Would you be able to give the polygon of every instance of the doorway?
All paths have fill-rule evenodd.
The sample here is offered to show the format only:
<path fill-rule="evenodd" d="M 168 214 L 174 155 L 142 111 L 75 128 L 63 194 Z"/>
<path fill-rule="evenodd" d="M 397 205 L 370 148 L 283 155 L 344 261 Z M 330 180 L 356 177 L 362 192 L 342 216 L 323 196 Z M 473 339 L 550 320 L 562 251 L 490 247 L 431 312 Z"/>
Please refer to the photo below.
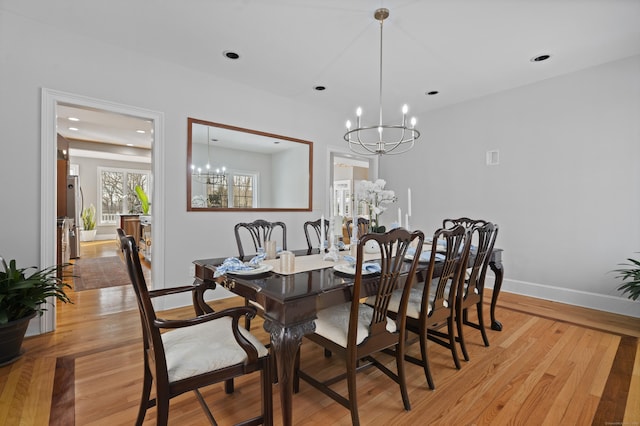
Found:
<path fill-rule="evenodd" d="M 73 106 L 135 117 L 148 121 L 153 135 L 152 164 L 151 173 L 154 178 L 151 197 L 154 200 L 152 238 L 154 242 L 154 258 L 164 259 L 163 240 L 164 236 L 158 230 L 164 228 L 164 198 L 159 195 L 164 193 L 164 180 L 161 171 L 164 167 L 163 114 L 158 112 L 68 93 L 42 88 L 41 156 L 41 231 L 41 252 L 40 257 L 42 265 L 52 265 L 56 263 L 56 218 L 57 190 L 56 186 L 57 152 L 57 112 L 61 106 Z M 39 332 L 43 333 L 55 330 L 55 302 L 52 307 L 40 318 Z M 155 282 L 164 282 L 163 272 L 156 262 L 152 262 L 152 273 Z"/>
<path fill-rule="evenodd" d="M 357 189 L 358 183 L 364 180 L 370 180 L 377 175 L 377 157 L 367 157 L 343 151 L 330 150 L 329 159 L 330 170 L 329 173 L 332 191 L 332 204 L 335 211 L 331 214 L 352 219 L 353 215 L 358 213 L 358 207 L 353 205 L 353 195 Z"/>

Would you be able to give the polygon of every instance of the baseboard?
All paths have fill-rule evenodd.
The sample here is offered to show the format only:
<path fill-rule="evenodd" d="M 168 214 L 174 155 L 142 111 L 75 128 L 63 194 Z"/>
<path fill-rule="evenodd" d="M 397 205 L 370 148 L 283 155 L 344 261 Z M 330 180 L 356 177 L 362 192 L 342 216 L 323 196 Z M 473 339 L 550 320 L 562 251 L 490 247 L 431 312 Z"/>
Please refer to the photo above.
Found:
<path fill-rule="evenodd" d="M 577 306 L 623 315 L 640 318 L 640 302 L 631 300 L 626 298 L 587 292 L 578 290 L 555 287 L 547 285 L 514 280 L 504 279 L 501 290 L 503 292 L 507 292 Z M 488 273 L 486 280 L 486 288 L 493 288 L 493 279 Z"/>

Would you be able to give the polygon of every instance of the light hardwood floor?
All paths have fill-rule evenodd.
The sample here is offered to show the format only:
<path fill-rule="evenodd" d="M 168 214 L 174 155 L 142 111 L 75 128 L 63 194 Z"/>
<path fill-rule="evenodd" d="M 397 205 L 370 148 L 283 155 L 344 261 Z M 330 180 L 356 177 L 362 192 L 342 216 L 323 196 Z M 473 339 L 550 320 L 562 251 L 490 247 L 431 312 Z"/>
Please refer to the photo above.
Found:
<path fill-rule="evenodd" d="M 456 371 L 448 350 L 433 344 L 428 347 L 436 388 L 434 392 L 427 388 L 423 372 L 419 367 L 408 364 L 409 388 L 412 410 L 405 413 L 396 385 L 374 368 L 358 375 L 358 403 L 362 423 L 367 425 L 468 424 L 520 424 L 571 425 L 640 424 L 640 319 L 621 316 L 503 293 L 498 304 L 497 316 L 504 326 L 503 332 L 489 331 L 490 347 L 483 347 L 479 332 L 465 328 L 471 360 Z M 27 338 L 24 344 L 26 354 L 14 364 L 0 368 L 0 425 L 131 425 L 135 421 L 142 379 L 141 330 L 134 294 L 129 286 L 70 293 L 75 304 L 59 306 L 56 332 Z M 237 380 L 235 394 L 226 395 L 221 385 L 204 388 L 203 394 L 220 424 L 231 424 L 259 410 L 259 385 L 257 375 Z M 303 425 L 350 424 L 349 411 L 302 382 L 300 392 L 294 396 L 294 422 Z M 206 425 L 206 419 L 192 393 L 173 399 L 170 410 L 170 425 Z M 324 357 L 321 349 L 308 342 L 303 342 L 301 363 L 303 368 L 329 375 L 342 367 L 338 359 Z M 165 317 L 184 318 L 192 314 L 190 307 L 164 312 Z M 262 320 L 252 321 L 252 331 L 266 342 L 269 338 L 262 328 Z M 213 303 L 215 309 L 244 303 L 239 298 L 233 298 Z M 279 393 L 274 385 L 275 422 L 280 423 Z M 155 424 L 155 409 L 148 412 L 145 424 Z M 346 385 L 338 384 L 336 390 L 346 393 Z"/>

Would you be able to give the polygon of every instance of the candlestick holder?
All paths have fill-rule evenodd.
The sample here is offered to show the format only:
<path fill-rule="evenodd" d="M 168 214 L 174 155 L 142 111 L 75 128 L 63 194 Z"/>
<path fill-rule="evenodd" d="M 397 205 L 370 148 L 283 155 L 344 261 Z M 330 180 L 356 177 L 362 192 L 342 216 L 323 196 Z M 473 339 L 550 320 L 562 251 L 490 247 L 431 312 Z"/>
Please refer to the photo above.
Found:
<path fill-rule="evenodd" d="M 329 239 L 330 245 L 327 253 L 323 256 L 323 260 L 331 260 L 337 262 L 340 258 L 338 246 L 334 228 L 334 216 L 331 216 L 329 220 Z"/>

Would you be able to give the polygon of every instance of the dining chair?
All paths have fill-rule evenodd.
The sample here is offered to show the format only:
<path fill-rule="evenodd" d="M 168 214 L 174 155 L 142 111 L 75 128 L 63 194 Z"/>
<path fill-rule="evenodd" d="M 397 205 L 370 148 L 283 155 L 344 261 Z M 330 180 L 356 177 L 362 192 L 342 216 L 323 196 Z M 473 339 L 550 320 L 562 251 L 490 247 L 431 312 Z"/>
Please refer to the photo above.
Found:
<path fill-rule="evenodd" d="M 463 332 L 463 324 L 471 327 L 480 330 L 484 345 L 489 347 L 489 341 L 485 330 L 483 310 L 483 298 L 486 274 L 489 263 L 498 232 L 498 225 L 490 222 L 482 221 L 477 221 L 471 228 L 471 234 L 472 248 L 470 249 L 474 256 L 471 266 L 467 269 L 465 278 L 462 289 L 458 296 L 461 300 L 461 315 L 457 315 L 456 319 L 458 331 L 458 338 L 465 361 L 469 359 Z M 478 322 L 473 324 L 468 318 L 468 310 L 474 306 L 476 307 Z"/>
<path fill-rule="evenodd" d="M 313 242 L 317 241 L 318 243 L 317 247 L 318 247 L 321 239 L 321 225 L 322 219 L 317 219 L 319 220 L 305 222 L 303 226 L 305 236 L 308 248 L 309 254 L 314 247 Z M 329 220 L 325 220 L 324 223 L 325 232 L 325 236 L 328 240 L 329 234 Z M 315 234 L 315 240 L 310 236 L 313 235 L 312 230 Z"/>
<path fill-rule="evenodd" d="M 423 367 L 428 386 L 433 390 L 435 386 L 430 369 L 427 347 L 427 339 L 450 349 L 456 369 L 461 368 L 456 346 L 456 329 L 455 316 L 460 310 L 456 310 L 460 302 L 456 295 L 460 289 L 464 278 L 464 268 L 470 244 L 469 232 L 461 224 L 449 229 L 439 229 L 434 233 L 430 249 L 428 267 L 413 287 L 410 292 L 406 309 L 406 328 L 413 333 L 418 335 L 421 355 L 421 359 L 412 356 L 406 355 L 404 360 Z M 405 295 L 396 289 L 389 303 L 389 311 L 394 318 L 403 314 L 402 301 Z M 439 277 L 433 278 L 436 267 L 443 269 Z M 438 244 L 438 240 L 446 242 L 444 246 Z M 446 333 L 440 330 L 446 327 Z"/>
<path fill-rule="evenodd" d="M 195 291 L 195 286 L 188 286 L 151 290 L 147 288 L 140 262 L 138 250 L 133 237 L 125 235 L 123 230 L 118 228 L 120 247 L 124 255 L 129 276 L 135 292 L 142 324 L 144 368 L 142 395 L 136 425 L 142 425 L 148 409 L 155 406 L 157 410 L 156 425 L 166 425 L 168 421 L 170 399 L 189 391 L 193 391 L 211 424 L 216 422 L 199 389 L 220 382 L 228 383 L 236 377 L 260 371 L 262 397 L 261 414 L 239 424 L 248 425 L 258 424 L 271 425 L 273 416 L 272 399 L 272 363 L 268 349 L 254 336 L 246 330 L 239 327 L 240 317 L 255 316 L 255 309 L 250 307 L 235 307 L 186 319 L 177 320 L 158 317 L 151 300 L 157 297 Z M 155 398 L 150 398 L 151 388 L 155 382 Z"/>
<path fill-rule="evenodd" d="M 352 298 L 350 302 L 320 310 L 315 321 L 315 332 L 305 337 L 344 359 L 346 372 L 330 379 L 320 380 L 300 368 L 300 352 L 298 352 L 293 389 L 297 389 L 300 378 L 350 410 L 353 425 L 359 425 L 357 399 L 356 372 L 374 365 L 399 385 L 402 399 L 405 410 L 411 410 L 406 384 L 404 363 L 405 323 L 404 311 L 407 305 L 409 292 L 412 286 L 418 263 L 418 256 L 410 263 L 405 261 L 405 254 L 413 241 L 420 251 L 424 240 L 424 234 L 420 231 L 409 232 L 405 229 L 398 228 L 383 234 L 365 234 L 358 243 L 355 267 L 355 280 L 351 290 Z M 376 241 L 379 246 L 379 274 L 367 275 L 363 273 L 364 253 L 363 249 L 367 241 Z M 394 291 L 403 284 L 404 276 L 406 279 L 397 317 L 394 321 L 386 313 L 389 301 Z M 395 349 L 396 370 L 395 374 L 373 355 L 389 348 Z M 333 390 L 330 386 L 345 378 L 347 382 L 348 398 Z M 361 302 L 361 298 L 373 294 L 373 302 L 369 305 Z"/>
<path fill-rule="evenodd" d="M 245 251 L 243 243 L 249 243 L 249 240 L 253 246 L 253 254 L 257 253 L 259 248 L 266 249 L 266 241 L 276 238 L 277 242 L 281 243 L 282 250 L 286 250 L 287 246 L 286 225 L 281 221 L 273 222 L 259 219 L 252 222 L 245 222 L 237 223 L 234 228 L 234 232 L 237 244 L 239 255 L 239 259 L 244 260 L 245 255 Z M 253 305 L 261 311 L 265 309 L 255 302 L 245 299 L 245 306 Z M 250 330 L 251 319 L 247 316 L 245 319 L 245 329 Z M 279 228 L 280 230 L 280 241 L 276 237 L 278 236 L 273 232 Z"/>
<path fill-rule="evenodd" d="M 464 289 L 459 295 L 462 299 L 462 314 L 456 318 L 458 333 L 457 339 L 460 343 L 463 354 L 465 360 L 469 360 L 463 333 L 463 324 L 481 330 L 484 345 L 489 347 L 489 343 L 484 324 L 483 305 L 483 295 L 486 275 L 498 230 L 498 226 L 482 219 L 475 220 L 467 217 L 443 219 L 443 227 L 451 227 L 459 224 L 472 231 L 478 227 L 478 231 L 473 233 L 471 250 L 476 254 L 471 266 L 467 265 Z M 468 309 L 474 305 L 476 306 L 478 323 L 472 323 L 468 318 Z M 485 228 L 487 224 L 491 225 Z"/>
<path fill-rule="evenodd" d="M 252 222 L 247 222 L 237 223 L 234 228 L 234 232 L 237 244 L 240 259 L 243 260 L 245 256 L 245 249 L 242 242 L 247 243 L 251 241 L 253 245 L 254 254 L 257 253 L 259 248 L 265 248 L 265 242 L 275 238 L 277 242 L 281 243 L 282 250 L 286 250 L 287 246 L 286 225 L 282 222 L 271 222 L 259 219 Z M 278 233 L 273 232 L 280 227 L 280 239 L 276 238 Z"/>

